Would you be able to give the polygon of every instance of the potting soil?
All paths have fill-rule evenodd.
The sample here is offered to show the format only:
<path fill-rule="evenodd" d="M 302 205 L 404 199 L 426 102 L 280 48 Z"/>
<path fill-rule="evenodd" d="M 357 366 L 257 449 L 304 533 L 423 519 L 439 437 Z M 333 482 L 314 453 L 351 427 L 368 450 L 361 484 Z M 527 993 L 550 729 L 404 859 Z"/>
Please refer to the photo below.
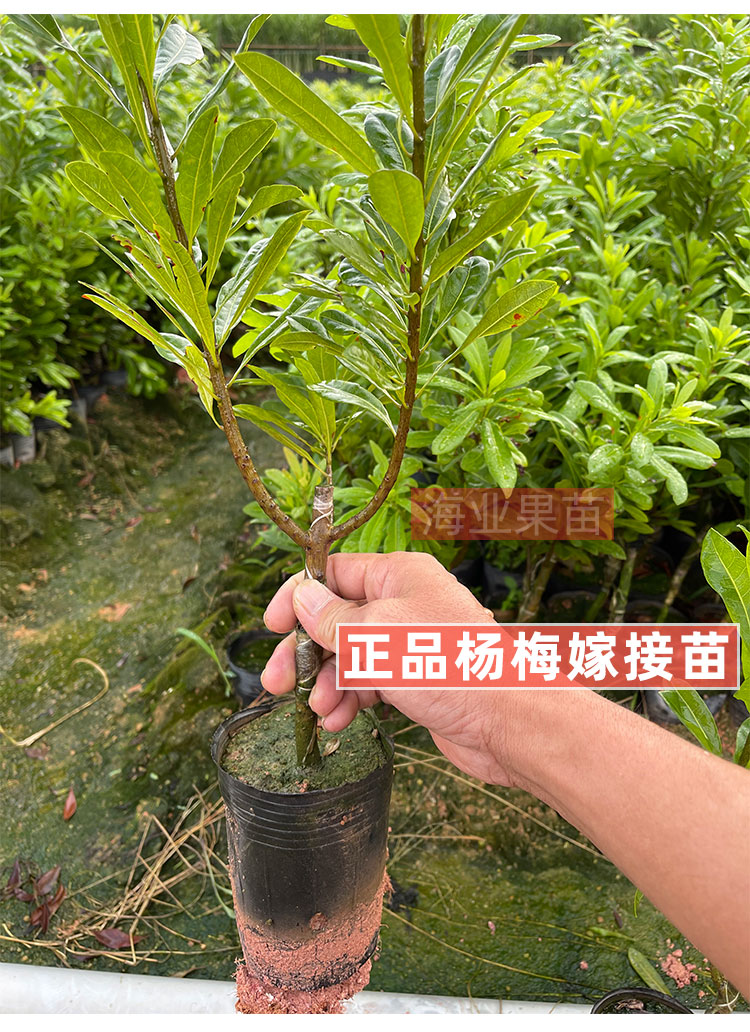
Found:
<path fill-rule="evenodd" d="M 379 734 L 368 717 L 361 712 L 347 729 L 334 733 L 320 730 L 320 749 L 324 759 L 320 766 L 302 769 L 297 762 L 294 729 L 295 706 L 291 703 L 283 705 L 245 725 L 230 741 L 222 759 L 222 767 L 235 777 L 262 790 L 284 793 L 296 793 L 333 787 L 358 781 L 382 765 L 386 759 Z"/>

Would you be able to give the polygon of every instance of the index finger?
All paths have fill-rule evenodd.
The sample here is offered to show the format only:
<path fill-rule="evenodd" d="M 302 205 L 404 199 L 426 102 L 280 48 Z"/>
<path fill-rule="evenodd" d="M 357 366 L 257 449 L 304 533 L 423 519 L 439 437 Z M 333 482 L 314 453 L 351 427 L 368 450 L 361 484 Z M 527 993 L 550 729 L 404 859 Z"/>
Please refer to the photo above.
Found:
<path fill-rule="evenodd" d="M 427 567 L 446 573 L 441 565 L 433 558 L 423 553 L 394 552 L 389 554 L 367 553 L 336 553 L 328 558 L 326 580 L 327 586 L 341 598 L 353 601 L 369 601 L 398 594 L 408 595 L 421 582 L 417 572 L 425 573 Z M 297 624 L 292 599 L 295 588 L 304 577 L 304 571 L 300 571 L 285 582 L 271 600 L 264 614 L 264 621 L 269 629 L 282 633 L 290 630 Z"/>

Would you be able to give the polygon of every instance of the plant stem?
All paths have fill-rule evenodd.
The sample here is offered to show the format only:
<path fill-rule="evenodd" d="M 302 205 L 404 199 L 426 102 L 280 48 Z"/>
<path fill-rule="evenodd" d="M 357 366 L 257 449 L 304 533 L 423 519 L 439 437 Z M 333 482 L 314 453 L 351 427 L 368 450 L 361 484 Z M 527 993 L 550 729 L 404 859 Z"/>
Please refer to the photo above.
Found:
<path fill-rule="evenodd" d="M 602 586 L 598 594 L 589 607 L 586 613 L 585 620 L 590 623 L 594 622 L 605 603 L 623 561 L 615 556 L 608 556 L 606 561 Z"/>
<path fill-rule="evenodd" d="M 621 574 L 610 604 L 609 623 L 622 623 L 623 621 L 630 593 L 634 568 L 638 553 L 638 547 L 634 545 L 627 548 L 626 559 L 622 566 Z"/>
<path fill-rule="evenodd" d="M 543 595 L 556 562 L 554 542 L 539 564 L 536 574 L 533 578 L 530 591 L 526 593 L 519 611 L 517 623 L 533 622 L 538 613 Z"/>
<path fill-rule="evenodd" d="M 689 546 L 675 569 L 671 579 L 670 586 L 660 610 L 656 618 L 657 623 L 666 622 L 669 610 L 674 602 L 693 563 L 700 553 L 703 540 L 708 528 L 704 528 Z"/>
<path fill-rule="evenodd" d="M 309 704 L 309 698 L 322 664 L 323 649 L 298 622 L 296 629 L 295 660 L 296 674 L 295 697 L 296 708 L 295 723 L 295 735 L 298 764 L 304 767 L 318 766 L 321 762 L 317 731 L 317 719 Z M 315 488 L 311 523 L 305 557 L 305 576 L 324 583 L 330 546 L 330 531 L 333 514 L 333 489 L 329 465 L 327 482 Z"/>
<path fill-rule="evenodd" d="M 425 243 L 422 233 L 415 244 L 415 254 L 409 270 L 410 291 L 419 299 L 409 308 L 407 336 L 408 357 L 405 362 L 405 386 L 393 445 L 387 469 L 371 500 L 357 513 L 331 530 L 331 540 L 337 540 L 348 535 L 369 521 L 379 509 L 396 482 L 403 458 L 416 395 L 417 377 L 420 354 Z M 425 188 L 425 134 L 426 130 L 424 88 L 425 57 L 424 14 L 414 14 L 411 21 L 412 41 L 412 53 L 411 57 L 414 142 L 412 157 L 412 173 Z"/>

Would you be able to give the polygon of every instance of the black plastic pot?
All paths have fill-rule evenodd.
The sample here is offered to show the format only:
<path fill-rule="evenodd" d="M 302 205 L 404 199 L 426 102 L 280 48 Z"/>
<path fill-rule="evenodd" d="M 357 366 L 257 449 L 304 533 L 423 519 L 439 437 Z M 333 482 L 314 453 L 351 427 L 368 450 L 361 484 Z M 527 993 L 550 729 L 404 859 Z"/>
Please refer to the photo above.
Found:
<path fill-rule="evenodd" d="M 227 663 L 233 677 L 233 687 L 236 698 L 243 708 L 251 704 L 261 693 L 263 689 L 260 679 L 261 670 L 254 670 L 242 665 L 240 661 L 242 651 L 255 642 L 267 640 L 279 643 L 285 636 L 263 629 L 257 629 L 244 632 L 229 640 L 226 646 Z"/>
<path fill-rule="evenodd" d="M 591 1014 L 637 1014 L 670 1013 L 693 1014 L 691 1010 L 672 997 L 650 988 L 636 987 L 618 989 L 608 993 L 594 1004 L 591 1010 Z"/>
<path fill-rule="evenodd" d="M 244 725 L 272 709 L 275 701 L 240 711 L 227 718 L 215 732 L 211 749 L 226 807 L 230 874 L 232 882 L 236 915 L 247 971 L 263 983 L 295 990 L 310 991 L 336 985 L 353 976 L 374 952 L 378 938 L 387 842 L 388 816 L 393 769 L 393 743 L 384 739 L 388 762 L 359 781 L 334 788 L 290 794 L 259 790 L 231 776 L 220 764 L 227 743 Z"/>
<path fill-rule="evenodd" d="M 127 370 L 123 369 L 117 369 L 115 370 L 106 370 L 100 375 L 99 384 L 109 389 L 123 388 L 127 386 L 128 378 Z"/>

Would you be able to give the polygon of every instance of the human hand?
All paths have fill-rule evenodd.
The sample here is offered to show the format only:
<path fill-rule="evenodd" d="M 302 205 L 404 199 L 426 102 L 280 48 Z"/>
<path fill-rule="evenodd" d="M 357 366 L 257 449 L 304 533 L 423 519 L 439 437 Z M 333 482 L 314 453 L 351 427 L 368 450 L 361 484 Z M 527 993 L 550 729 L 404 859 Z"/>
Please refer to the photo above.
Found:
<path fill-rule="evenodd" d="M 384 555 L 339 553 L 328 558 L 327 587 L 298 573 L 282 586 L 266 608 L 265 621 L 270 630 L 282 633 L 292 631 L 298 620 L 325 651 L 325 658 L 310 698 L 311 709 L 324 719 L 325 729 L 336 733 L 349 725 L 360 708 L 371 706 L 379 698 L 390 703 L 411 719 L 427 727 L 442 753 L 462 770 L 489 783 L 510 784 L 511 778 L 504 759 L 502 710 L 511 704 L 505 692 L 418 690 L 337 690 L 335 644 L 338 623 L 384 624 L 389 623 L 443 624 L 450 623 L 492 623 L 493 615 L 434 558 L 424 553 L 397 552 Z M 264 688 L 275 695 L 291 691 L 295 687 L 294 640 L 293 633 L 277 646 L 261 676 Z"/>

